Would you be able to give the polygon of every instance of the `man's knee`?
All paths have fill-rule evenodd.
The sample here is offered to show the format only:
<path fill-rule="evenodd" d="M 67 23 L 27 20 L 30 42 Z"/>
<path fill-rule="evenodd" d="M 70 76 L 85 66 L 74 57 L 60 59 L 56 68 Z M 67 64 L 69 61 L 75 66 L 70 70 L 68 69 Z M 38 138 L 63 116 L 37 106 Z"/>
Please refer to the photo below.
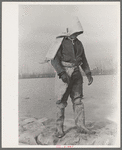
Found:
<path fill-rule="evenodd" d="M 83 98 L 79 97 L 75 99 L 74 98 L 73 104 L 76 105 L 83 105 L 82 99 Z"/>
<path fill-rule="evenodd" d="M 61 100 L 58 100 L 56 103 L 57 107 L 61 108 L 65 108 L 67 106 L 67 102 L 61 102 Z"/>

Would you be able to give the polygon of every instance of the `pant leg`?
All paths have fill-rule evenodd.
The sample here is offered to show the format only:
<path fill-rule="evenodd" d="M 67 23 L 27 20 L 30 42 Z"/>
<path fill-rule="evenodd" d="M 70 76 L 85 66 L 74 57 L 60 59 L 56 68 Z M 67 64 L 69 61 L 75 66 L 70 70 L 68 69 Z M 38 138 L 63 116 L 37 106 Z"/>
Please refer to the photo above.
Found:
<path fill-rule="evenodd" d="M 58 75 L 56 75 L 55 80 L 55 92 L 56 104 L 59 105 L 59 104 L 62 105 L 61 107 L 63 108 L 63 105 L 65 108 L 67 104 L 67 100 L 64 101 L 66 102 L 62 103 L 61 102 L 62 98 L 63 99 L 65 93 L 65 100 L 66 98 L 67 99 L 69 95 L 66 93 L 68 87 L 67 83 L 65 83 L 60 79 L 59 79 Z"/>
<path fill-rule="evenodd" d="M 64 122 L 65 114 L 64 115 L 65 111 L 65 107 L 67 106 L 67 100 L 70 93 L 70 88 L 71 84 L 67 85 L 69 84 L 65 83 L 56 75 L 55 82 L 55 91 L 57 102 L 56 101 L 57 108 L 57 112 L 56 127 L 57 131 L 56 132 L 56 136 L 60 138 L 64 136 L 63 126 Z M 69 69 L 66 69 L 67 73 L 70 77 L 70 73 L 72 73 L 70 69 L 70 72 L 67 71 Z"/>
<path fill-rule="evenodd" d="M 70 96 L 73 103 L 77 100 L 75 99 L 79 99 L 79 103 L 80 101 L 83 97 L 83 78 L 80 71 L 79 70 L 75 70 L 72 75 L 72 83 L 73 81 L 72 87 L 70 92 Z"/>
<path fill-rule="evenodd" d="M 65 105 L 67 104 L 67 100 L 70 93 L 70 92 L 72 85 L 72 79 L 69 84 L 65 83 L 60 79 L 59 79 L 58 75 L 56 75 L 55 80 L 55 94 L 56 100 L 58 100 L 56 103 L 56 104 Z M 65 67 L 65 70 L 69 77 L 71 78 L 72 73 L 74 72 L 74 68 L 71 68 Z"/>
<path fill-rule="evenodd" d="M 70 92 L 70 96 L 72 100 L 73 105 L 74 115 L 75 123 L 78 129 L 78 132 L 91 133 L 89 134 L 93 133 L 92 134 L 96 133 L 94 131 L 90 131 L 90 130 L 86 128 L 85 123 L 85 116 L 84 105 L 82 101 L 83 93 L 83 79 L 80 72 L 76 71 L 75 70 L 72 76 L 73 83 L 72 90 Z"/>

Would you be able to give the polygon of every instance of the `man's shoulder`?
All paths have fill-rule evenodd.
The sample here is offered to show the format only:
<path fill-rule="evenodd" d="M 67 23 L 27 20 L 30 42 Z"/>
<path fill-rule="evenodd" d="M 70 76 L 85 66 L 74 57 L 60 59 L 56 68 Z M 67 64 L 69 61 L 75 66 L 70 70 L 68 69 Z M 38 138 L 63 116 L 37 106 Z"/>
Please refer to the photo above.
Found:
<path fill-rule="evenodd" d="M 77 43 L 82 45 L 82 43 L 77 37 L 76 40 Z"/>

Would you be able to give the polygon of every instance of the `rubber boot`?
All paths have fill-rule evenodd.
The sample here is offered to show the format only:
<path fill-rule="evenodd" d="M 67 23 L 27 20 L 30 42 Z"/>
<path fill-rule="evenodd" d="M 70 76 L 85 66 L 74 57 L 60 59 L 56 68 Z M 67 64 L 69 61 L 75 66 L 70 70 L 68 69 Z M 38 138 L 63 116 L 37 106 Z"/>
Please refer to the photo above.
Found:
<path fill-rule="evenodd" d="M 78 131 L 79 132 L 87 134 L 87 133 L 90 134 L 95 134 L 95 132 L 88 129 L 87 128 L 85 125 L 85 116 L 84 107 L 83 103 L 79 103 L 81 104 L 74 104 L 73 107 L 75 118 L 75 123 L 77 127 Z"/>
<path fill-rule="evenodd" d="M 58 105 L 57 107 L 57 114 L 56 127 L 56 132 L 55 136 L 59 138 L 62 138 L 65 134 L 63 130 L 64 118 L 64 114 L 65 108 L 60 108 Z"/>

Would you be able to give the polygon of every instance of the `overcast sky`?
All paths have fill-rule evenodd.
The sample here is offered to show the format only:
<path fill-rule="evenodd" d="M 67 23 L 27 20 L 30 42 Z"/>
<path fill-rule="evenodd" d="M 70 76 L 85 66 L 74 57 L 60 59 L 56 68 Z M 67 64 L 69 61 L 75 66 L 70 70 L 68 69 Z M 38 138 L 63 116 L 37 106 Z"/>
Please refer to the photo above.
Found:
<path fill-rule="evenodd" d="M 115 2 L 108 3 L 106 2 L 102 3 L 98 2 L 96 5 L 94 2 L 89 2 L 84 4 L 81 1 L 81 5 L 77 5 L 77 3 L 70 5 L 70 3 L 66 5 L 54 5 L 54 1 L 52 4 L 42 5 L 43 3 L 36 5 L 20 5 L 19 8 L 19 62 L 20 70 L 32 72 L 40 72 L 44 66 L 46 68 L 52 67 L 47 64 L 43 65 L 43 66 L 38 63 L 43 61 L 48 50 L 57 35 L 58 35 L 64 30 L 65 24 L 68 20 L 69 14 L 78 16 L 84 30 L 84 33 L 77 38 L 82 41 L 85 51 L 87 59 L 89 63 L 91 69 L 94 68 L 96 63 L 101 62 L 107 67 L 110 67 L 112 61 L 116 64 L 118 56 L 117 53 L 119 50 L 119 42 L 118 44 L 119 36 L 119 3 L 113 3 Z"/>

